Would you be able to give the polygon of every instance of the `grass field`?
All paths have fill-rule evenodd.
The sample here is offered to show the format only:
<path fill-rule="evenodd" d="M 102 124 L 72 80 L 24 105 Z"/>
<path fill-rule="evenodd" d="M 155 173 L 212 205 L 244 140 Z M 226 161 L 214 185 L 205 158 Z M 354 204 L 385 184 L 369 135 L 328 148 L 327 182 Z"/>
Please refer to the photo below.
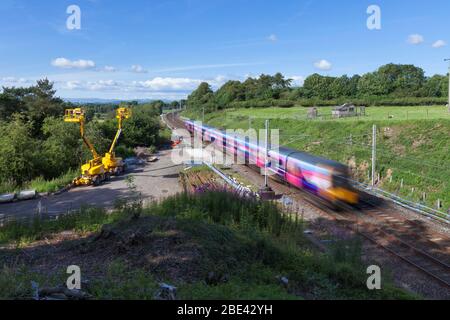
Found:
<path fill-rule="evenodd" d="M 217 128 L 247 129 L 250 122 L 253 129 L 264 129 L 264 119 L 271 119 L 271 129 L 280 129 L 280 144 L 286 146 L 345 163 L 351 167 L 356 179 L 362 182 L 369 182 L 369 174 L 371 170 L 371 161 L 372 125 L 376 124 L 378 128 L 377 172 L 380 176 L 379 187 L 413 201 L 436 207 L 438 199 L 442 202 L 442 211 L 447 211 L 450 207 L 450 114 L 445 107 L 375 107 L 366 109 L 367 117 L 329 120 L 305 120 L 306 109 L 297 108 L 285 109 L 276 108 L 260 109 L 244 109 L 206 114 L 205 122 Z M 321 108 L 319 113 L 331 113 L 331 108 Z M 389 120 L 387 115 L 393 115 Z"/>
<path fill-rule="evenodd" d="M 428 107 L 372 107 L 366 108 L 366 116 L 348 118 L 336 119 L 331 118 L 332 107 L 319 107 L 319 120 L 334 121 L 370 121 L 389 120 L 393 121 L 406 120 L 435 119 L 450 119 L 450 112 L 448 112 L 448 108 L 443 106 L 432 106 Z M 243 109 L 227 111 L 227 115 L 251 118 L 278 119 L 291 119 L 306 120 L 307 118 L 308 108 L 302 107 L 295 107 L 291 108 L 273 108 Z"/>

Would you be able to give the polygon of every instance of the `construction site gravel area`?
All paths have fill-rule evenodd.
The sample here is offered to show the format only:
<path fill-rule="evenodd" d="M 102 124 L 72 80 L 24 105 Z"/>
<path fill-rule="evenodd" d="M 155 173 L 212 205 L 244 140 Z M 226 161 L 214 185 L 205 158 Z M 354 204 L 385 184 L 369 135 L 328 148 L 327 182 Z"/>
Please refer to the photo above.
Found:
<path fill-rule="evenodd" d="M 125 199 L 131 196 L 131 192 L 126 179 L 127 176 L 134 176 L 134 184 L 146 201 L 158 200 L 175 194 L 182 191 L 179 181 L 179 172 L 182 166 L 174 165 L 171 159 L 171 150 L 164 150 L 157 153 L 158 161 L 154 162 L 143 162 L 143 165 L 137 165 L 129 169 L 128 173 L 118 177 L 114 177 L 109 181 L 97 187 L 92 186 L 75 188 L 61 194 L 21 202 L 17 202 L 6 204 L 0 204 L 0 220 L 17 219 L 29 218 L 36 214 L 39 210 L 43 215 L 54 216 L 76 210 L 84 206 L 95 206 L 109 209 L 114 207 L 115 201 L 119 199 Z"/>

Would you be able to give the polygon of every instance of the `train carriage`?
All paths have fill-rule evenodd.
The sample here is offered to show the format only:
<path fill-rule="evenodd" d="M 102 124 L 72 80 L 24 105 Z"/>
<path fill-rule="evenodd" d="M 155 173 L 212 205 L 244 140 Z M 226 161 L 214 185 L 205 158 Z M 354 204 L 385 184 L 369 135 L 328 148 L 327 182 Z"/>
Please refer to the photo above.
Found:
<path fill-rule="evenodd" d="M 297 188 L 315 195 L 335 205 L 343 203 L 351 205 L 356 205 L 359 201 L 359 195 L 355 188 L 351 185 L 348 167 L 338 162 L 319 157 L 290 148 L 281 147 L 277 150 L 269 150 L 269 157 L 268 170 L 287 183 Z M 206 126 L 200 126 L 191 121 L 185 121 L 186 128 L 192 133 L 196 132 L 201 137 L 203 141 L 210 141 L 225 152 L 233 156 L 235 161 L 239 160 L 246 164 L 255 164 L 260 168 L 265 168 L 265 148 L 252 142 L 247 138 L 234 135 L 230 135 L 225 132 Z"/>

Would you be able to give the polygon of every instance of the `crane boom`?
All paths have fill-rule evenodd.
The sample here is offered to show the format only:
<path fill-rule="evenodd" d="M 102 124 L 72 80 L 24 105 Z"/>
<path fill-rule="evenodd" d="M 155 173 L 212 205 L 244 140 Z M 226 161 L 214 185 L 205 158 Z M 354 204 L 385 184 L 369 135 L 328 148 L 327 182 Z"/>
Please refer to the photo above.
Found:
<path fill-rule="evenodd" d="M 110 154 L 113 153 L 113 152 L 118 141 L 120 137 L 122 131 L 121 127 L 117 132 L 115 137 L 110 147 L 109 152 Z"/>
<path fill-rule="evenodd" d="M 96 158 L 100 158 L 100 156 L 97 152 L 95 148 L 90 141 L 89 141 L 85 135 L 84 128 L 84 122 L 81 122 L 80 125 L 80 130 L 82 138 L 84 142 L 87 146 L 91 152 L 95 159 Z"/>
<path fill-rule="evenodd" d="M 116 117 L 118 120 L 118 130 L 114 139 L 110 147 L 109 152 L 111 154 L 113 153 L 119 139 L 121 135 L 123 127 L 123 120 L 125 119 L 129 119 L 131 116 L 131 110 L 128 108 L 121 107 L 123 108 L 118 108 L 116 112 Z"/>
<path fill-rule="evenodd" d="M 97 152 L 95 148 L 92 144 L 87 138 L 85 134 L 85 114 L 83 109 L 81 108 L 78 108 L 74 109 L 68 109 L 65 111 L 64 122 L 79 123 L 80 125 L 80 133 L 83 141 L 90 151 L 95 159 L 99 158 L 100 156 Z"/>
<path fill-rule="evenodd" d="M 85 164 L 81 165 L 81 176 L 73 180 L 73 184 L 77 186 L 86 185 L 91 185 L 98 186 L 101 182 L 105 180 L 107 176 L 106 173 L 105 168 L 102 162 L 102 159 L 91 142 L 88 139 L 85 134 L 85 111 L 81 108 L 74 109 L 69 109 L 65 110 L 64 121 L 71 123 L 78 123 L 80 126 L 80 132 L 82 139 L 84 143 L 88 148 L 92 154 L 94 158 L 90 160 Z"/>
<path fill-rule="evenodd" d="M 118 175 L 125 171 L 126 166 L 122 158 L 116 157 L 114 150 L 117 144 L 123 130 L 123 120 L 127 119 L 131 117 L 131 109 L 125 107 L 117 108 L 116 115 L 117 120 L 118 118 L 118 129 L 109 149 L 109 150 L 102 159 L 102 162 L 107 172 L 111 174 Z"/>

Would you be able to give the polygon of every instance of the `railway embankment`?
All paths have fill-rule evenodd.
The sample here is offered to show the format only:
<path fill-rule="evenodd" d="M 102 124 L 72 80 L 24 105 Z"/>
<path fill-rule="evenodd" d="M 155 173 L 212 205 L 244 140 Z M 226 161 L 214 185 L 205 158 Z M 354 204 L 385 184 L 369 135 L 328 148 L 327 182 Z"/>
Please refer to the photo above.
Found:
<path fill-rule="evenodd" d="M 353 120 L 340 119 L 323 121 L 317 120 L 298 120 L 294 116 L 288 117 L 279 116 L 269 108 L 248 110 L 242 109 L 205 114 L 205 122 L 213 127 L 225 129 L 248 129 L 250 124 L 252 129 L 264 129 L 265 116 L 269 116 L 271 129 L 279 130 L 280 144 L 292 148 L 347 164 L 351 168 L 355 181 L 371 184 L 372 142 L 372 128 L 374 123 L 377 127 L 376 165 L 376 187 L 408 201 L 440 211 L 443 215 L 450 214 L 450 142 L 450 119 L 440 119 L 386 120 L 381 117 L 370 117 Z M 375 108 L 371 108 L 371 113 L 382 112 Z M 384 108 L 385 112 L 389 114 L 389 108 Z"/>

